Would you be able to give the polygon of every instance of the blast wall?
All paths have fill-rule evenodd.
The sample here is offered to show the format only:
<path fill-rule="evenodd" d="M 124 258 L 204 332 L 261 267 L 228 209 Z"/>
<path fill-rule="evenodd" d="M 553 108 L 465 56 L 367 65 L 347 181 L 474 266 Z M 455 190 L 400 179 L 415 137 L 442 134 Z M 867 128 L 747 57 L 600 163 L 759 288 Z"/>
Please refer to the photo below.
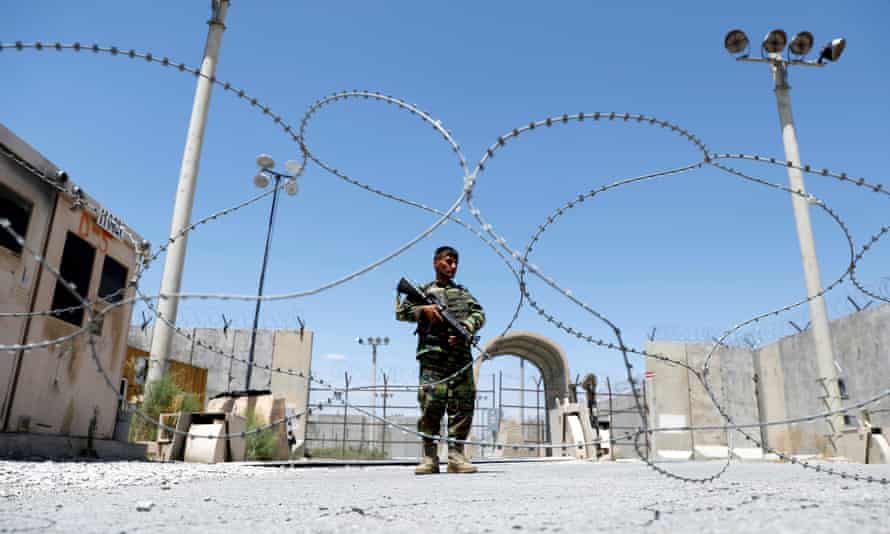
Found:
<path fill-rule="evenodd" d="M 809 330 L 753 350 L 742 347 L 721 347 L 714 353 L 707 375 L 717 399 L 736 423 L 749 424 L 800 417 L 823 412 L 826 408 L 820 397 L 824 393 L 817 380 L 814 343 Z M 846 397 L 840 404 L 845 405 L 874 396 L 890 388 L 890 305 L 884 305 L 836 319 L 830 323 L 835 356 Z M 723 421 L 696 375 L 681 366 L 649 358 L 646 369 L 655 375 L 649 384 L 652 424 L 659 427 L 721 425 Z M 826 437 L 827 425 L 822 421 L 747 429 L 758 440 L 764 437 L 768 445 L 788 454 L 840 454 L 831 448 Z M 659 432 L 653 439 L 655 452 L 690 451 L 712 446 L 753 447 L 738 431 L 729 432 L 708 430 Z M 700 371 L 713 343 L 688 343 L 657 341 L 647 343 L 646 351 L 664 355 Z M 869 407 L 872 424 L 890 433 L 890 402 L 886 401 Z M 858 426 L 859 412 L 852 412 L 844 431 L 850 435 Z M 670 452 L 660 456 L 670 457 Z"/>

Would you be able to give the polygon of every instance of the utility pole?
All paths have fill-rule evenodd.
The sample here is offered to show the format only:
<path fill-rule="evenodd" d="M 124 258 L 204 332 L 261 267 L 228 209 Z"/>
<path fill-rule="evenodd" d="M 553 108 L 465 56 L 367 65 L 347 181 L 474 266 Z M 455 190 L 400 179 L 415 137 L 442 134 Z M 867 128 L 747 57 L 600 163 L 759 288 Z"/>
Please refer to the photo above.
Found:
<path fill-rule="evenodd" d="M 356 338 L 357 343 L 362 345 L 366 344 L 370 346 L 372 350 L 372 413 L 376 418 L 377 396 L 377 347 L 380 345 L 388 345 L 390 341 L 388 337 L 368 337 L 364 339 L 360 337 Z M 372 427 L 371 443 L 375 442 L 374 431 L 375 427 Z"/>
<path fill-rule="evenodd" d="M 188 239 L 188 235 L 179 235 L 190 223 L 201 153 L 212 90 L 227 10 L 229 6 L 229 0 L 211 0 L 212 15 L 208 23 L 209 29 L 195 95 L 181 166 L 180 176 L 172 218 L 170 236 L 176 239 L 168 247 L 162 279 L 157 312 L 163 320 L 158 320 L 153 333 L 146 384 L 161 379 L 166 369 L 172 342 L 173 330 L 165 321 L 176 324 L 179 298 L 163 296 L 180 292 L 182 275 Z"/>

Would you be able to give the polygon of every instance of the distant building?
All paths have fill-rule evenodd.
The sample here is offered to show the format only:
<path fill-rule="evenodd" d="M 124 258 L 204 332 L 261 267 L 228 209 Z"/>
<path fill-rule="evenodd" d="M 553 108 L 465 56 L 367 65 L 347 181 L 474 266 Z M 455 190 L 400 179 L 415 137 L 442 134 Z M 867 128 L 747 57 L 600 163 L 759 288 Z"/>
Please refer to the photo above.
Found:
<path fill-rule="evenodd" d="M 76 293 L 92 303 L 92 312 L 133 295 L 128 283 L 136 269 L 137 245 L 142 239 L 71 181 L 52 163 L 5 127 L 0 124 L 0 219 L 8 219 L 16 232 L 24 236 L 25 246 L 38 254 L 67 281 L 74 284 Z M 0 357 L 0 428 L 3 432 L 43 434 L 104 439 L 113 437 L 119 406 L 117 395 L 126 355 L 131 306 L 127 304 L 107 314 L 95 323 L 97 359 L 113 384 L 113 390 L 99 372 L 84 334 L 50 346 L 4 353 Z M 4 312 L 59 312 L 29 316 L 0 317 L 0 345 L 25 344 L 63 338 L 89 325 L 88 315 L 75 296 L 4 230 L 0 230 L 0 309 Z"/>

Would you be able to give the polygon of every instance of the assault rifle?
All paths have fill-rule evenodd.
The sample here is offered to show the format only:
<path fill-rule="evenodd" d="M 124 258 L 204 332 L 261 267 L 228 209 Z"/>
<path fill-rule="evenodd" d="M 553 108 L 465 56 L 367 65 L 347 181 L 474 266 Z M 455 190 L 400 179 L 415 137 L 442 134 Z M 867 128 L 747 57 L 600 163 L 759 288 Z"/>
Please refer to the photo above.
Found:
<path fill-rule="evenodd" d="M 399 280 L 397 288 L 398 293 L 406 295 L 407 299 L 420 304 L 436 306 L 444 322 L 469 344 L 474 344 L 479 341 L 479 337 L 471 334 L 464 325 L 460 323 L 448 309 L 446 305 L 435 295 L 424 293 L 411 282 L 404 277 Z"/>

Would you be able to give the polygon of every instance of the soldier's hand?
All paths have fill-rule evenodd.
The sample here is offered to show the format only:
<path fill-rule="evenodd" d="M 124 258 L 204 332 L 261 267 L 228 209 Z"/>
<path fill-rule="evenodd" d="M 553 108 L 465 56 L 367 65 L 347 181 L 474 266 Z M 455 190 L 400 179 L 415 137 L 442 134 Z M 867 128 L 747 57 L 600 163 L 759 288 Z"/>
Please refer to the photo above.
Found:
<path fill-rule="evenodd" d="M 438 323 L 443 320 L 437 305 L 425 305 L 418 308 L 420 315 L 425 318 L 427 322 L 434 323 Z"/>
<path fill-rule="evenodd" d="M 458 346 L 462 338 L 459 337 L 454 335 L 450 335 L 447 340 L 448 344 L 452 347 L 454 347 Z"/>

